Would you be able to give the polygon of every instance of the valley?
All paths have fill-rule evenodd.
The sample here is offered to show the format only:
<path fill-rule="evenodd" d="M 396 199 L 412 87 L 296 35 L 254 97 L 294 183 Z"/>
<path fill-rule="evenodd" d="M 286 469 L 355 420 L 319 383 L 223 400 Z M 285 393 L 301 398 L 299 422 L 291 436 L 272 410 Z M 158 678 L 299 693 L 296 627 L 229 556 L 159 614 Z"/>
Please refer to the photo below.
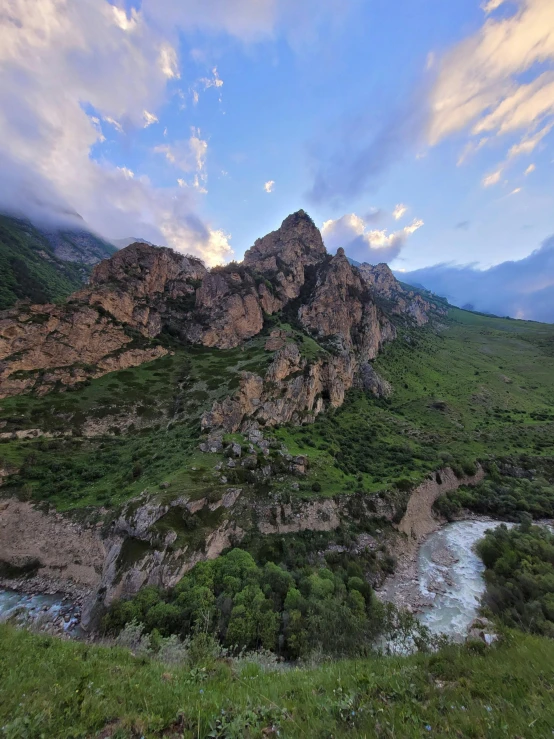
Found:
<path fill-rule="evenodd" d="M 289 664 L 304 665 L 306 684 L 334 684 L 331 711 L 337 736 L 374 720 L 397 672 L 413 675 L 417 665 L 459 698 L 464 674 L 477 691 L 479 670 L 507 669 L 522 649 L 544 671 L 540 640 L 508 631 L 496 621 L 488 627 L 503 643 L 485 656 L 482 643 L 448 647 L 437 641 L 442 633 L 464 643 L 485 591 L 484 568 L 472 547 L 490 525 L 554 519 L 554 326 L 466 312 L 431 294 L 398 282 L 386 265 L 353 267 L 341 249 L 329 256 L 313 221 L 301 210 L 247 251 L 243 262 L 207 270 L 199 259 L 135 242 L 93 267 L 89 279 L 66 299 L 51 303 L 11 302 L 0 315 L 0 600 L 5 619 L 17 622 L 32 608 L 31 628 L 66 636 L 73 630 L 85 644 L 61 642 L 1 625 L 4 652 L 28 665 L 29 652 L 47 644 L 56 674 L 74 654 L 77 682 L 84 685 L 81 661 L 92 659 L 104 692 L 112 668 L 135 681 L 138 694 L 162 678 L 166 692 L 155 691 L 158 708 L 137 709 L 131 699 L 104 736 L 134 736 L 144 721 L 144 736 L 235 735 L 206 733 L 216 720 L 208 699 L 176 719 L 170 718 L 189 689 L 198 693 L 197 672 L 218 692 L 228 665 L 242 687 L 250 669 L 261 685 L 270 674 L 273 685 L 248 720 L 260 722 L 255 737 L 272 722 L 287 726 L 287 736 L 300 736 L 321 706 L 317 696 L 305 713 L 287 707 L 278 687 L 296 683 Z M 114 707 L 85 690 L 91 709 L 68 708 L 68 716 L 91 733 L 109 725 Z M 374 654 L 396 632 L 417 644 L 421 654 L 392 658 Z M 32 690 L 35 720 L 61 733 L 65 719 L 44 716 L 41 701 L 54 699 L 45 685 Z M 449 737 L 454 730 L 440 712 L 441 696 L 417 683 L 435 723 Z M 425 707 L 408 731 L 404 695 L 400 719 L 389 711 L 387 722 L 401 720 L 405 736 L 420 736 Z M 128 653 L 101 646 L 103 641 L 120 647 L 147 644 L 145 661 L 132 667 Z M 514 701 L 533 695 L 540 704 L 546 687 L 532 678 Z M 160 678 L 161 653 L 175 649 L 180 666 L 163 667 L 172 677 Z M 505 703 L 503 685 L 487 691 L 495 712 Z M 368 669 L 381 688 L 352 687 Z M 551 715 L 545 706 L 531 736 L 538 736 Z M 450 678 L 442 668 L 443 648 L 456 665 Z M 248 653 L 268 661 L 268 669 L 248 666 Z M 249 706 L 253 696 L 239 688 L 235 704 Z M 342 664 L 346 665 L 348 688 L 335 685 Z M 543 634 L 552 622 L 547 608 L 539 617 Z M 353 659 L 310 669 L 309 661 Z M 453 606 L 453 587 L 467 595 Z M 513 732 L 525 712 L 510 717 Z M 328 688 L 316 687 L 314 695 L 328 697 Z M 193 678 L 181 676 L 185 662 Z"/>

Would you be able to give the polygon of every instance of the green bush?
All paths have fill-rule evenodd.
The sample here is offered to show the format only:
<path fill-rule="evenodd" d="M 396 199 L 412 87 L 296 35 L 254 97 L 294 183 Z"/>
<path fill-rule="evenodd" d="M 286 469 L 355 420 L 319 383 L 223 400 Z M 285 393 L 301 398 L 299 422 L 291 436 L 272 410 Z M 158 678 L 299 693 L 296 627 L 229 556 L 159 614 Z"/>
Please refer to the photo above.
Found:
<path fill-rule="evenodd" d="M 484 602 L 486 606 L 508 626 L 554 638 L 554 537 L 546 528 L 531 526 L 530 519 L 510 531 L 504 524 L 486 533 L 485 538 L 478 543 L 477 550 L 486 567 L 485 576 L 487 586 Z"/>

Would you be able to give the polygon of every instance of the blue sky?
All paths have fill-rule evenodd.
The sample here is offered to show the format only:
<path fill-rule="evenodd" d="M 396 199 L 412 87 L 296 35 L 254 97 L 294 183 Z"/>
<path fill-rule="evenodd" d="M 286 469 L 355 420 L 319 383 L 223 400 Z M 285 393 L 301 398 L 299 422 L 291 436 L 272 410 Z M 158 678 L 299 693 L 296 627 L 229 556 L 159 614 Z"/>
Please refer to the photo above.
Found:
<path fill-rule="evenodd" d="M 149 0 L 124 4 L 102 0 L 86 0 L 66 6 L 64 0 L 18 0 L 0 57 L 6 71 L 0 101 L 6 113 L 0 127 L 6 146 L 2 156 L 4 176 L 4 191 L 27 197 L 36 181 L 52 202 L 79 212 L 91 226 L 107 237 L 137 236 L 199 254 L 211 263 L 240 257 L 256 238 L 277 227 L 286 215 L 303 207 L 321 228 L 330 251 L 342 244 L 357 260 L 388 261 L 393 268 L 409 271 L 445 262 L 485 267 L 526 257 L 554 232 L 554 38 L 554 4 L 551 0 L 487 1 L 476 0 L 306 0 L 301 4 L 292 0 Z"/>

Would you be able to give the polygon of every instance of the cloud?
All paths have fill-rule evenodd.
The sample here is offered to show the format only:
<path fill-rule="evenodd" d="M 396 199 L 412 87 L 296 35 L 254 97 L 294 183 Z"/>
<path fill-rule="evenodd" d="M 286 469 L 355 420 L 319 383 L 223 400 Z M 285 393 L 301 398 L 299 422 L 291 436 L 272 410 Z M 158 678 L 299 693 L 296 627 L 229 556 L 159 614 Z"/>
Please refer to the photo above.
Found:
<path fill-rule="evenodd" d="M 527 168 L 525 171 L 524 175 L 527 176 L 532 173 L 536 170 L 536 165 L 533 163 L 531 163 Z"/>
<path fill-rule="evenodd" d="M 426 106 L 422 104 L 423 91 L 418 89 L 396 109 L 381 115 L 374 109 L 365 115 L 343 119 L 335 129 L 327 132 L 325 141 L 312 144 L 310 155 L 312 175 L 312 184 L 307 194 L 308 201 L 316 205 L 326 203 L 336 206 L 358 196 L 364 192 L 374 190 L 382 177 L 392 164 L 402 159 L 411 148 L 416 149 L 423 140 L 427 125 L 428 113 Z"/>
<path fill-rule="evenodd" d="M 329 22 L 340 21 L 348 10 L 354 4 L 354 0 L 304 0 L 300 3 L 296 0 L 213 0 L 209 3 L 204 0 L 142 0 L 142 13 L 155 25 L 169 32 L 172 28 L 179 27 L 188 31 L 198 30 L 215 34 L 228 34 L 244 42 L 253 43 L 283 33 L 295 48 L 299 48 L 304 40 L 304 46 L 317 35 L 319 26 L 325 28 Z"/>
<path fill-rule="evenodd" d="M 403 204 L 397 204 L 392 214 L 395 220 L 399 220 L 404 216 L 408 209 L 406 208 L 408 207 Z"/>
<path fill-rule="evenodd" d="M 325 221 L 321 230 L 323 238 L 328 249 L 333 253 L 340 247 L 344 248 L 348 256 L 358 261 L 372 263 L 389 262 L 395 259 L 401 252 L 406 242 L 407 238 L 424 225 L 423 221 L 416 219 L 408 226 L 398 231 L 390 233 L 385 229 L 380 230 L 368 228 L 367 221 L 353 213 L 345 215 L 338 219 Z"/>
<path fill-rule="evenodd" d="M 533 132 L 554 114 L 554 72 L 543 68 L 554 61 L 554 3 L 550 0 L 518 0 L 516 10 L 510 17 L 487 18 L 478 32 L 459 43 L 443 58 L 430 101 L 432 112 L 428 135 L 430 144 L 434 145 L 450 134 L 466 129 L 476 136 L 486 134 L 497 136 L 524 130 L 527 135 L 527 146 L 532 146 Z M 498 0 L 489 0 L 483 7 L 489 14 L 503 3 Z M 512 157 L 527 150 L 516 147 L 511 150 Z M 525 80 L 520 79 L 525 72 Z"/>
<path fill-rule="evenodd" d="M 552 130 L 554 123 L 550 123 L 545 126 L 536 133 L 526 135 L 518 144 L 514 144 L 510 149 L 508 153 L 508 158 L 512 158 L 519 155 L 532 153 L 545 136 Z"/>
<path fill-rule="evenodd" d="M 154 153 L 163 154 L 168 162 L 182 171 L 188 173 L 195 173 L 189 184 L 201 193 L 207 193 L 206 187 L 207 183 L 206 160 L 208 145 L 206 141 L 201 138 L 201 133 L 199 129 L 191 127 L 191 137 L 187 140 L 179 141 L 172 143 L 157 145 L 154 149 Z M 181 178 L 177 181 L 181 187 L 187 186 L 187 181 Z"/>
<path fill-rule="evenodd" d="M 485 270 L 479 270 L 474 265 L 460 266 L 441 264 L 408 273 L 401 273 L 402 280 L 410 284 L 421 285 L 437 294 L 445 296 L 455 305 L 462 306 L 470 304 L 476 310 L 502 316 L 508 315 L 517 318 L 549 322 L 554 322 L 554 235 L 543 242 L 540 248 L 522 260 L 505 262 Z"/>
<path fill-rule="evenodd" d="M 264 186 L 263 186 L 266 193 L 272 193 L 274 188 L 275 182 L 276 181 L 270 180 L 266 182 L 265 182 Z"/>
<path fill-rule="evenodd" d="M 158 122 L 158 117 L 146 110 L 143 113 L 144 124 L 144 128 L 146 128 L 153 124 Z"/>
<path fill-rule="evenodd" d="M 501 168 L 496 171 L 484 177 L 482 183 L 484 187 L 489 187 L 498 183 L 502 175 L 503 170 Z"/>
<path fill-rule="evenodd" d="M 455 229 L 458 230 L 468 230 L 470 226 L 470 222 L 469 220 L 465 220 L 456 224 Z"/>
<path fill-rule="evenodd" d="M 179 77 L 178 56 L 169 36 L 163 35 L 145 20 L 144 13 L 133 9 L 128 13 L 104 0 L 80 0 L 69 4 L 64 0 L 20 0 L 10 3 L 10 11 L 0 10 L 0 63 L 3 72 L 0 93 L 0 155 L 1 167 L 0 208 L 41 219 L 76 218 L 78 212 L 94 230 L 113 238 L 141 235 L 151 241 L 198 254 L 209 263 L 219 262 L 232 256 L 226 234 L 205 224 L 199 226 L 194 188 L 155 188 L 148 179 L 126 167 L 119 168 L 104 159 L 95 161 L 91 155 L 93 148 L 104 140 L 100 120 L 121 132 L 143 128 L 157 120 L 156 112 L 166 99 L 168 81 Z M 192 172 L 197 176 L 199 189 L 203 188 L 205 142 L 195 133 L 188 142 Z"/>
<path fill-rule="evenodd" d="M 516 188 L 510 192 L 510 195 L 514 195 L 519 194 L 522 190 L 522 188 L 520 187 L 518 187 Z"/>

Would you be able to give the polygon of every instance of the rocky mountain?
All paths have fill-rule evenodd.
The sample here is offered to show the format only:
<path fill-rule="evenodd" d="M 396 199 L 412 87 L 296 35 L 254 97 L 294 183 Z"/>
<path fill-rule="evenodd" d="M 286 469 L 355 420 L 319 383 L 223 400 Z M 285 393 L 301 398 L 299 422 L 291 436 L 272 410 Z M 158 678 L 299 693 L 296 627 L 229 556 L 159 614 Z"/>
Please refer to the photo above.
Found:
<path fill-rule="evenodd" d="M 383 344 L 396 338 L 398 320 L 421 325 L 435 308 L 415 294 L 403 290 L 386 266 L 356 268 L 351 265 L 341 248 L 334 257 L 327 254 L 318 229 L 306 213 L 300 211 L 286 218 L 281 227 L 258 241 L 246 253 L 243 261 L 208 271 L 199 259 L 142 243 L 131 244 L 93 268 L 88 285 L 72 295 L 64 305 L 23 305 L 0 314 L 0 398 L 34 389 L 41 394 L 58 385 L 70 385 L 164 355 L 168 351 L 160 339 L 170 336 L 172 340 L 225 350 L 236 347 L 261 333 L 271 316 L 276 327 L 265 347 L 274 354 L 265 376 L 243 371 L 236 395 L 217 402 L 202 420 L 203 427 L 236 430 L 246 422 L 274 425 L 290 421 L 297 423 L 315 418 L 326 406 L 340 407 L 347 390 L 355 384 L 379 393 L 386 392 L 386 384 L 381 383 L 369 363 L 377 356 Z M 315 352 L 308 356 L 290 329 L 277 327 L 281 323 L 290 325 L 314 342 Z"/>

